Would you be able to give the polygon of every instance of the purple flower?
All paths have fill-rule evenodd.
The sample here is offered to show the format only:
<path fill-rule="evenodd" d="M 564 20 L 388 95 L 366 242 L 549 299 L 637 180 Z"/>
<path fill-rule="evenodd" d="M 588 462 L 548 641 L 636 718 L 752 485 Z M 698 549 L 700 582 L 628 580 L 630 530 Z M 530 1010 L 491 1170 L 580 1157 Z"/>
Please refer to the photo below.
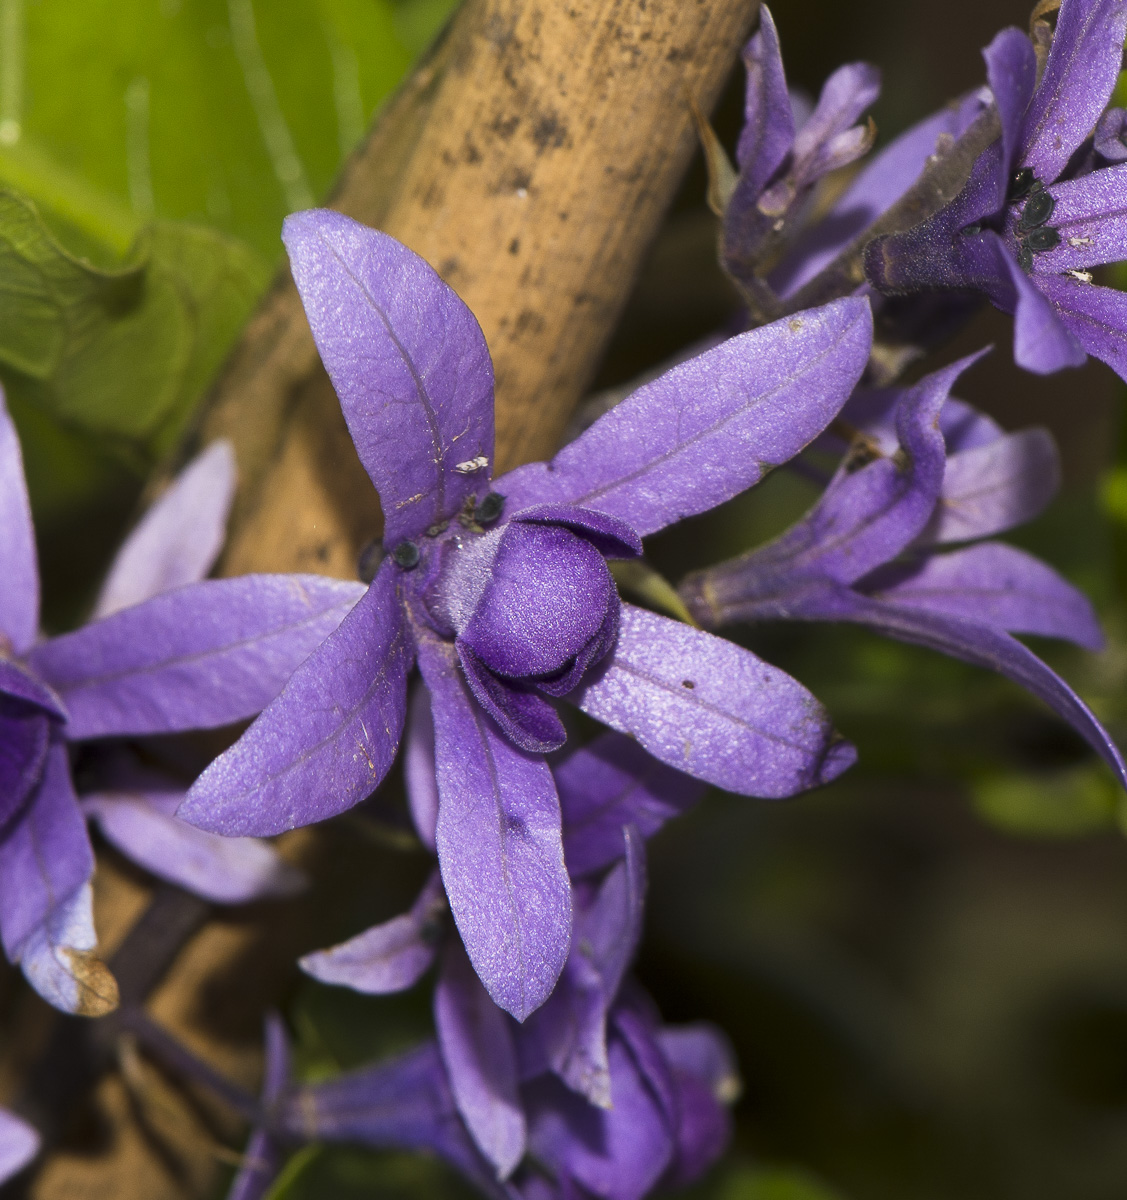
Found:
<path fill-rule="evenodd" d="M 1109 735 L 1080 698 L 1012 633 L 1060 637 L 1094 650 L 1102 647 L 1102 635 L 1088 600 L 1038 559 L 1003 543 L 980 540 L 1027 520 L 1042 509 L 1055 490 L 1058 476 L 1055 448 L 1047 432 L 1037 429 L 1007 436 L 993 422 L 947 396 L 956 377 L 973 359 L 966 359 L 924 378 L 913 389 L 858 394 L 843 411 L 877 442 L 873 460 L 862 466 L 850 455 L 808 515 L 772 543 L 723 564 L 688 576 L 679 590 L 690 609 L 705 626 L 769 619 L 850 621 L 1000 672 L 1035 693 L 1075 727 L 1127 785 L 1127 765 Z M 974 544 L 943 552 L 947 543 L 968 541 Z"/>
<path fill-rule="evenodd" d="M 39 1150 L 40 1140 L 36 1131 L 22 1120 L 6 1110 L 0 1108 L 0 1185 L 9 1180 L 31 1162 Z"/>
<path fill-rule="evenodd" d="M 1037 56 L 1028 38 L 1017 28 L 1004 29 L 984 52 L 989 80 L 1001 120 L 1002 136 L 980 156 L 961 195 L 933 217 L 910 230 L 875 240 L 866 250 L 866 273 L 876 288 L 890 295 L 934 289 L 974 289 L 1015 317 L 1014 359 L 1022 366 L 1039 374 L 1082 364 L 1091 353 L 1127 379 L 1127 300 L 1121 291 L 1092 284 L 1091 268 L 1123 259 L 1127 250 L 1127 166 L 1120 165 L 1122 113 L 1105 111 L 1120 72 L 1127 18 L 1124 0 L 1063 0 L 1044 73 L 1037 81 Z"/>
<path fill-rule="evenodd" d="M 381 495 L 388 552 L 366 594 L 238 743 L 207 770 L 190 791 L 179 815 L 204 828 L 227 834 L 264 835 L 332 816 L 360 802 L 379 784 L 395 757 L 405 718 L 408 673 L 417 659 L 433 710 L 437 772 L 436 846 L 446 895 L 473 965 L 496 1003 L 522 1020 L 546 1000 L 568 957 L 572 898 L 564 860 L 557 790 L 543 755 L 565 741 L 554 701 L 563 696 L 678 769 L 745 795 L 785 796 L 834 777 L 853 760 L 815 700 L 793 680 L 734 645 L 619 601 L 604 558 L 639 554 L 642 536 L 728 499 L 806 445 L 836 413 L 865 365 L 872 336 L 867 302 L 847 299 L 736 338 L 648 383 L 549 462 L 530 464 L 490 484 L 493 448 L 492 369 L 482 332 L 468 309 L 425 263 L 396 241 L 334 212 L 314 211 L 289 217 L 284 234 L 296 282 L 362 462 Z"/>
<path fill-rule="evenodd" d="M 274 697 L 298 661 L 335 626 L 362 590 L 358 586 L 313 578 L 264 576 L 184 586 L 56 638 L 38 640 L 39 584 L 34 536 L 17 434 L 0 396 L 0 566 L 7 580 L 0 601 L 0 932 L 6 954 L 44 997 L 60 1008 L 89 1015 L 103 1014 L 116 1004 L 116 984 L 96 957 L 90 881 L 95 860 L 71 777 L 67 744 L 88 739 L 162 733 L 219 725 L 253 716 Z M 115 577 L 118 597 L 160 576 L 174 582 L 177 570 L 169 563 L 148 574 L 142 540 Z"/>

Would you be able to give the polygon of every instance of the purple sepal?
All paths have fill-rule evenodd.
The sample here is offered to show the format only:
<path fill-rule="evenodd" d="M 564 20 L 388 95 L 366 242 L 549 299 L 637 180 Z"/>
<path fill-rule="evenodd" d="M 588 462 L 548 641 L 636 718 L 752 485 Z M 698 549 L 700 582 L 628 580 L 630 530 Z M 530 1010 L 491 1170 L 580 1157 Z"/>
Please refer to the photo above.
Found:
<path fill-rule="evenodd" d="M 4 585 L 0 592 L 0 644 L 6 639 L 15 655 L 21 656 L 27 653 L 38 635 L 39 607 L 39 579 L 35 539 L 19 438 L 7 408 L 3 390 L 0 388 L 0 568 L 4 573 Z"/>
<path fill-rule="evenodd" d="M 90 1017 L 103 1016 L 117 1008 L 118 991 L 115 979 L 95 955 L 97 941 L 93 917 L 93 896 L 90 882 L 85 882 L 73 894 L 55 904 L 42 923 L 35 927 L 24 941 L 19 961 L 25 976 L 38 993 L 58 1010 Z"/>
<path fill-rule="evenodd" d="M 572 697 L 582 710 L 618 731 L 632 735 L 648 752 L 673 767 L 739 794 L 778 799 L 834 779 L 855 760 L 855 749 L 835 736 L 827 714 L 814 697 L 792 678 L 730 642 L 647 611 L 623 603 L 618 644 L 610 660 Z"/>
<path fill-rule="evenodd" d="M 434 998 L 435 1026 L 452 1094 L 470 1133 L 483 1155 L 496 1169 L 498 1180 L 507 1180 L 523 1157 L 526 1143 L 525 1119 L 518 1092 L 517 1060 L 508 1018 L 492 1001 L 479 982 L 461 946 L 453 939 L 445 948 Z"/>
<path fill-rule="evenodd" d="M 1061 638 L 1098 652 L 1105 643 L 1096 615 L 1088 599 L 1043 562 L 1016 548 L 1001 543 L 987 542 L 944 554 L 926 556 L 920 561 L 891 564 L 876 571 L 858 583 L 858 590 L 882 600 L 985 623 L 1010 632 Z"/>
<path fill-rule="evenodd" d="M 447 904 L 439 872 L 434 870 L 409 912 L 375 926 L 352 938 L 328 949 L 308 954 L 299 960 L 299 965 L 305 973 L 325 983 L 342 985 L 368 994 L 386 994 L 399 992 L 412 987 L 433 964 L 443 927 Z"/>
<path fill-rule="evenodd" d="M 177 815 L 198 827 L 226 835 L 270 835 L 341 813 L 367 797 L 380 783 L 395 757 L 406 711 L 406 678 L 414 657 L 414 646 L 398 598 L 399 568 L 389 558 L 367 591 L 341 622 L 293 674 L 281 693 L 230 749 L 213 762 L 190 789 Z"/>
<path fill-rule="evenodd" d="M 419 665 L 432 698 L 440 804 L 436 835 L 438 854 L 450 907 L 475 970 L 495 1003 L 521 1021 L 547 999 L 567 959 L 571 930 L 571 891 L 563 856 L 558 799 L 550 771 L 543 760 L 522 753 L 500 736 L 469 695 L 451 645 L 426 636 L 419 644 Z"/>
<path fill-rule="evenodd" d="M 563 724 L 551 703 L 538 694 L 519 684 L 513 684 L 490 671 L 470 647 L 459 641 L 456 645 L 457 653 L 466 680 L 478 704 L 495 723 L 506 739 L 519 749 L 530 754 L 545 754 L 560 748 L 567 739 Z"/>
<path fill-rule="evenodd" d="M 158 594 L 203 579 L 214 565 L 225 539 L 227 517 L 234 494 L 236 475 L 234 452 L 230 442 L 219 439 L 195 458 L 151 507 L 131 533 L 115 557 L 99 595 L 93 615 L 96 619 L 142 602 Z"/>
<path fill-rule="evenodd" d="M 410 695 L 408 721 L 403 753 L 404 782 L 409 808 L 416 831 L 422 843 L 432 854 L 436 854 L 435 832 L 440 801 L 436 774 L 434 726 L 429 692 L 421 682 L 416 682 Z"/>
<path fill-rule="evenodd" d="M 68 740 L 159 733 L 223 725 L 255 715 L 273 701 L 295 668 L 331 634 L 363 593 L 362 585 L 313 576 L 254 575 L 188 585 L 36 646 L 29 658 L 31 667 L 60 694 L 69 711 Z"/>
<path fill-rule="evenodd" d="M 871 315 L 865 299 L 850 298 L 800 313 L 733 338 L 644 385 L 559 452 L 550 463 L 533 463 L 516 469 L 495 484 L 515 511 L 543 503 L 565 503 L 595 509 L 621 519 L 642 536 L 719 504 L 756 483 L 767 470 L 791 458 L 828 425 L 844 403 L 867 363 L 871 341 Z"/>
<path fill-rule="evenodd" d="M 301 871 L 285 862 L 271 844 L 252 838 L 219 836 L 199 829 L 174 816 L 185 795 L 182 790 L 170 790 L 165 780 L 162 790 L 124 788 L 85 794 L 80 801 L 83 812 L 96 821 L 104 837 L 130 859 L 153 874 L 216 904 L 237 905 L 260 899 L 290 896 L 302 891 L 308 882 Z"/>
<path fill-rule="evenodd" d="M 605 513 L 568 504 L 543 504 L 524 509 L 513 515 L 512 521 L 563 526 L 592 544 L 603 557 L 616 558 L 638 557 L 643 551 L 641 538 L 627 523 Z"/>
<path fill-rule="evenodd" d="M 40 1143 L 39 1135 L 32 1127 L 9 1111 L 0 1108 L 0 1184 L 7 1181 L 29 1164 L 39 1151 Z"/>
<path fill-rule="evenodd" d="M 282 229 L 291 267 L 320 354 L 335 388 L 357 451 L 381 498 L 388 546 L 422 535 L 426 529 L 457 513 L 469 498 L 486 492 L 493 453 L 493 370 L 485 340 L 473 314 L 425 261 L 394 239 L 330 210 L 312 210 L 289 215 Z"/>
<path fill-rule="evenodd" d="M 564 848 L 568 871 L 574 878 L 602 869 L 623 855 L 622 826 L 634 824 L 644 839 L 654 834 L 668 820 L 694 806 L 706 790 L 704 784 L 690 776 L 669 767 L 645 751 L 633 738 L 607 731 L 568 756 L 554 768 L 563 821 Z"/>

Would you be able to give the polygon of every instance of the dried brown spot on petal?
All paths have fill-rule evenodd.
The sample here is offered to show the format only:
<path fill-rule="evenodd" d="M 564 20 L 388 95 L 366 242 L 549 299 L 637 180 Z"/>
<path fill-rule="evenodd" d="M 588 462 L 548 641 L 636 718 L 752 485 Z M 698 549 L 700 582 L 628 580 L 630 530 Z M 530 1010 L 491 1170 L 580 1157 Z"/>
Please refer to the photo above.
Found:
<path fill-rule="evenodd" d="M 62 948 L 60 952 L 66 956 L 71 974 L 78 986 L 78 1001 L 76 1011 L 78 1015 L 89 1017 L 102 1017 L 117 1009 L 120 999 L 117 981 L 107 967 L 93 952 Z"/>

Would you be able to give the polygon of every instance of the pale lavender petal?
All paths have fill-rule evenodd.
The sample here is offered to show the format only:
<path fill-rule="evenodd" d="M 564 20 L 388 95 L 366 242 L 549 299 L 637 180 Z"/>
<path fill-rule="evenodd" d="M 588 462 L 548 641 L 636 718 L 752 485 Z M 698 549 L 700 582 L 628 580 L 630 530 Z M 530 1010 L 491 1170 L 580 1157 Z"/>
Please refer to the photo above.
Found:
<path fill-rule="evenodd" d="M 298 961 L 303 971 L 324 983 L 343 985 L 368 994 L 388 994 L 403 991 L 414 985 L 432 965 L 444 927 L 444 917 L 447 907 L 440 874 L 435 870 L 409 912 L 391 919 L 331 948 L 306 955 Z"/>
<path fill-rule="evenodd" d="M 225 837 L 195 828 L 173 815 L 185 796 L 182 791 L 149 792 L 105 791 L 82 796 L 82 810 L 96 821 L 103 835 L 126 856 L 153 874 L 217 904 L 242 904 L 253 900 L 294 895 L 306 886 L 306 879 L 300 871 L 287 863 L 269 843 L 253 838 Z"/>
<path fill-rule="evenodd" d="M 1097 125 L 1094 140 L 1094 148 L 1103 158 L 1113 163 L 1120 163 L 1127 159 L 1127 110 L 1118 106 L 1106 110 Z"/>
<path fill-rule="evenodd" d="M 1055 32 L 1045 71 L 1027 112 L 1023 128 L 1020 164 L 1032 167 L 1038 177 L 1048 184 L 1060 175 L 1075 150 L 1093 130 L 1114 89 L 1122 64 L 1124 36 L 1127 29 L 1127 6 L 1120 0 L 1065 0 L 1060 9 Z"/>
<path fill-rule="evenodd" d="M 363 585 L 311 575 L 253 575 L 188 585 L 38 645 L 30 657 L 31 666 L 61 695 L 70 714 L 66 734 L 72 740 L 110 736 L 152 734 L 218 726 L 256 715 L 277 696 L 296 667 L 333 632 L 364 593 Z"/>
<path fill-rule="evenodd" d="M 624 603 L 618 644 L 609 663 L 573 695 L 576 703 L 590 715 L 621 732 L 631 734 L 646 750 L 671 766 L 739 794 L 773 798 L 788 796 L 833 779 L 855 761 L 854 749 L 835 735 L 825 710 L 809 692 L 789 676 L 728 641 Z"/>
<path fill-rule="evenodd" d="M 1085 351 L 1109 365 L 1122 379 L 1127 380 L 1127 294 L 1117 288 L 1100 286 L 1078 281 L 1066 276 L 1037 276 L 1037 285 L 1052 304 L 1059 319 Z"/>
<path fill-rule="evenodd" d="M 382 780 L 395 757 L 406 713 L 406 678 L 413 661 L 414 648 L 398 596 L 400 569 L 388 558 L 369 588 L 340 624 L 296 670 L 281 693 L 230 749 L 213 762 L 193 785 L 177 815 L 192 824 L 220 834 L 267 836 L 337 815 L 367 798 Z"/>
<path fill-rule="evenodd" d="M 421 682 L 415 683 L 410 699 L 409 714 L 403 754 L 405 790 L 414 825 L 420 839 L 427 849 L 436 854 L 435 832 L 439 806 L 439 797 L 436 770 L 434 729 L 429 692 Z"/>
<path fill-rule="evenodd" d="M 891 637 L 930 648 L 1002 674 L 1040 698 L 1079 733 L 1110 766 L 1121 783 L 1127 788 L 1127 764 L 1107 731 L 1077 694 L 1053 671 L 1017 639 L 989 624 L 943 613 L 879 601 L 845 589 L 825 590 L 819 597 L 805 596 L 801 618 L 825 620 L 845 620 L 861 623 Z"/>
<path fill-rule="evenodd" d="M 983 53 L 987 68 L 987 78 L 1000 115 L 1006 172 L 998 176 L 997 208 L 1001 208 L 1005 202 L 1009 176 L 1021 147 L 1022 122 L 1036 85 L 1037 65 L 1035 52 L 1029 38 L 1020 30 L 1011 26 L 999 32 Z"/>
<path fill-rule="evenodd" d="M 609 731 L 572 753 L 554 768 L 563 821 L 564 848 L 568 869 L 573 878 L 601 869 L 619 858 L 624 853 L 623 826 L 635 825 L 643 837 L 650 837 L 668 820 L 696 805 L 706 788 L 697 779 L 669 767 L 645 751 L 633 738 Z"/>
<path fill-rule="evenodd" d="M 929 556 L 917 564 L 895 564 L 874 573 L 857 585 L 859 589 L 880 599 L 987 623 L 1011 632 L 1063 638 L 1097 652 L 1105 643 L 1095 612 L 1087 598 L 1044 563 L 1018 548 L 991 541 L 946 554 Z"/>
<path fill-rule="evenodd" d="M 756 483 L 768 469 L 794 456 L 830 422 L 847 398 L 867 362 L 871 340 L 871 317 L 866 300 L 847 299 L 798 314 L 731 339 L 695 359 L 677 366 L 632 394 L 546 463 L 523 466 L 496 483 L 516 510 L 539 503 L 564 502 L 602 511 L 623 520 L 643 536 L 690 515 L 707 510 Z"/>
<path fill-rule="evenodd" d="M 642 553 L 642 542 L 637 533 L 625 522 L 595 510 L 579 508 L 569 504 L 546 504 L 532 507 L 513 514 L 512 519 L 521 522 L 561 525 L 580 535 L 594 546 L 604 557 L 617 558 L 634 557 Z"/>
<path fill-rule="evenodd" d="M 809 118 L 796 133 L 793 150 L 796 180 L 799 188 L 810 185 L 830 170 L 846 165 L 868 149 L 869 139 L 866 130 L 850 130 L 880 94 L 880 71 L 867 63 L 852 63 L 841 66 L 830 75 L 823 86 L 817 105 Z"/>
<path fill-rule="evenodd" d="M 21 950 L 20 965 L 27 979 L 40 995 L 59 1010 L 88 1017 L 102 1017 L 117 1008 L 119 999 L 116 980 L 95 954 L 97 943 L 93 917 L 93 897 L 91 885 L 87 880 L 72 895 L 54 904 L 44 921 L 34 928 L 26 939 Z"/>
<path fill-rule="evenodd" d="M 1120 166 L 1104 168 L 1075 179 L 1053 185 L 1049 190 L 1056 203 L 1049 222 L 1060 234 L 1060 242 L 1055 248 L 1034 255 L 1033 270 L 1039 283 L 1042 276 L 1117 262 L 1127 257 L 1127 163 Z"/>
<path fill-rule="evenodd" d="M 94 618 L 103 617 L 167 591 L 203 579 L 213 567 L 225 539 L 227 517 L 234 494 L 236 478 L 235 454 L 230 442 L 220 439 L 195 458 L 151 507 L 121 547 L 112 564 L 95 606 Z"/>
<path fill-rule="evenodd" d="M 32 1127 L 9 1111 L 0 1108 L 0 1183 L 5 1182 L 24 1168 L 38 1153 L 40 1145 L 39 1135 Z"/>
<path fill-rule="evenodd" d="M 292 269 L 320 354 L 335 388 L 361 460 L 379 492 L 385 520 L 385 541 L 390 545 L 422 535 L 427 528 L 457 513 L 469 497 L 485 495 L 491 470 L 493 449 L 493 369 L 483 334 L 469 309 L 423 259 L 389 236 L 329 210 L 312 210 L 289 215 L 282 230 Z"/>
<path fill-rule="evenodd" d="M 525 1119 L 518 1092 L 517 1059 L 508 1020 L 481 985 L 459 943 L 451 941 L 444 952 L 440 974 L 434 997 L 434 1014 L 438 1040 L 457 1107 L 481 1152 L 495 1166 L 499 1180 L 507 1179 L 524 1155 L 526 1140 Z"/>
<path fill-rule="evenodd" d="M 72 786 L 66 746 L 57 740 L 48 751 L 41 784 L 23 813 L 8 827 L 0 841 L 0 931 L 9 960 L 18 961 L 32 932 L 46 921 L 60 899 L 72 897 L 93 874 L 94 859 L 86 827 Z"/>
<path fill-rule="evenodd" d="M 743 59 L 748 75 L 745 103 L 745 121 L 737 147 L 737 159 L 741 175 L 741 190 L 751 204 L 783 162 L 791 149 L 795 136 L 794 122 L 776 26 L 766 4 L 759 7 L 759 28 L 744 49 Z"/>
<path fill-rule="evenodd" d="M 1059 488 L 1060 466 L 1056 445 L 1048 429 L 1034 428 L 1012 433 L 991 443 L 954 454 L 947 459 L 940 500 L 930 521 L 918 539 L 921 544 L 952 542 L 991 536 L 1029 521 L 1043 511 Z"/>
<path fill-rule="evenodd" d="M 495 1002 L 520 1021 L 542 1004 L 552 990 L 567 958 L 571 931 L 571 891 L 563 855 L 558 798 L 550 771 L 543 760 L 518 751 L 495 731 L 489 719 L 476 706 L 461 677 L 453 648 L 444 643 L 424 639 L 419 645 L 419 665 L 432 697 L 440 804 L 436 838 L 443 880 L 452 912 L 473 966 Z"/>
<path fill-rule="evenodd" d="M 35 538 L 18 434 L 7 409 L 4 394 L 0 388 L 0 566 L 5 576 L 5 586 L 0 591 L 0 637 L 9 642 L 15 654 L 22 656 L 30 649 L 38 634 L 39 608 L 39 579 Z"/>

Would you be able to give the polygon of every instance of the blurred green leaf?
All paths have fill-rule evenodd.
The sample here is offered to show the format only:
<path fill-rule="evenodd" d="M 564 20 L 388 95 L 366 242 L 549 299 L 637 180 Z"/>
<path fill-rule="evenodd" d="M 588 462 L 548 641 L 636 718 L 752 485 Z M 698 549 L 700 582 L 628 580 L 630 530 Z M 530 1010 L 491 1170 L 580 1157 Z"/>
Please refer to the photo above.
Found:
<path fill-rule="evenodd" d="M 290 1160 L 269 1195 L 269 1200 L 370 1200 L 373 1196 L 386 1200 L 412 1200 L 424 1196 L 431 1200 L 471 1200 L 479 1194 L 442 1163 L 428 1156 L 368 1151 L 359 1148 L 337 1147 L 317 1147 L 301 1151 Z"/>
<path fill-rule="evenodd" d="M 840 1194 L 832 1190 L 807 1172 L 793 1169 L 761 1169 L 741 1168 L 727 1177 L 717 1191 L 717 1200 L 841 1200 Z"/>
<path fill-rule="evenodd" d="M 1096 764 L 1085 764 L 1070 769 L 1048 773 L 1014 773 L 990 777 L 972 784 L 973 805 L 981 816 L 1006 832 L 1039 837 L 1075 837 L 1114 828 L 1120 801 L 1117 787 L 1104 767 Z"/>

